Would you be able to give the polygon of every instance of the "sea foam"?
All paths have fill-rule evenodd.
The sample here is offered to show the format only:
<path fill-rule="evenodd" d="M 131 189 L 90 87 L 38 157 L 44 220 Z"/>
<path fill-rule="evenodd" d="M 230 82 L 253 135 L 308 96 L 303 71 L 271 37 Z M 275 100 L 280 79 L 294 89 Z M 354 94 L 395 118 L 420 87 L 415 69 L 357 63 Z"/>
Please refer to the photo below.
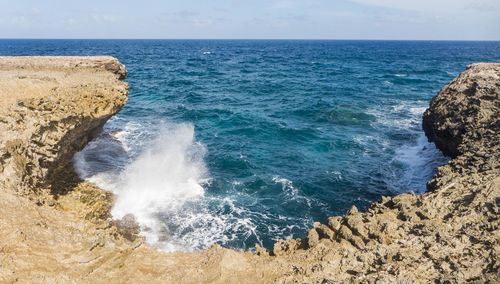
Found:
<path fill-rule="evenodd" d="M 165 130 L 156 138 L 152 145 L 141 154 L 131 164 L 127 165 L 120 175 L 116 202 L 112 210 L 113 217 L 121 218 L 128 214 L 134 215 L 148 241 L 153 243 L 158 241 L 161 233 L 166 231 L 156 213 L 180 210 L 185 202 L 201 197 L 205 193 L 201 183 L 206 176 L 206 169 L 203 159 L 206 151 L 203 145 L 194 141 L 194 127 L 189 124 L 181 124 L 172 129 Z"/>
<path fill-rule="evenodd" d="M 148 137 L 151 141 L 135 141 L 137 137 L 143 137 L 137 133 L 138 127 L 131 127 L 127 124 L 122 131 L 113 134 L 105 133 L 89 144 L 85 150 L 75 155 L 73 162 L 76 171 L 80 176 L 88 181 L 96 183 L 99 187 L 112 192 L 117 196 L 112 212 L 113 218 L 119 219 L 130 213 L 134 216 L 141 228 L 141 233 L 150 244 L 156 245 L 167 251 L 185 249 L 183 243 L 170 237 L 171 233 L 162 217 L 166 215 L 180 216 L 186 202 L 195 202 L 204 196 L 204 189 L 201 184 L 206 180 L 207 172 L 204 160 L 206 149 L 202 143 L 195 141 L 194 128 L 193 124 L 162 125 L 156 138 Z M 186 220 L 171 220 L 179 226 L 189 222 L 193 214 L 186 214 Z M 130 148 L 137 148 L 140 143 L 143 151 L 135 154 L 130 152 Z"/>

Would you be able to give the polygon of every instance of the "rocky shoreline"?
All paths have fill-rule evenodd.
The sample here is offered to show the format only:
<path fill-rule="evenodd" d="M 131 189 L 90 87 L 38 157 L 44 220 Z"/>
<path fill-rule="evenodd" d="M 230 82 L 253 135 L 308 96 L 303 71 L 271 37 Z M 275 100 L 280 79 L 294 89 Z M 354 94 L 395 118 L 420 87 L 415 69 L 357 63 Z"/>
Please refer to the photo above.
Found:
<path fill-rule="evenodd" d="M 101 130 L 104 123 L 126 103 L 128 85 L 122 81 L 126 75 L 126 68 L 112 57 L 0 57 L 0 219 L 0 282 L 68 283 L 135 282 L 168 283 L 299 283 L 386 282 L 425 283 L 433 281 L 455 283 L 470 281 L 499 282 L 500 226 L 500 64 L 474 64 L 439 92 L 422 119 L 427 138 L 452 159 L 448 164 L 439 168 L 438 173 L 428 184 L 428 192 L 417 197 L 412 193 L 382 198 L 363 213 L 352 207 L 345 216 L 331 217 L 326 224 L 315 223 L 305 239 L 278 241 L 271 252 L 256 246 L 256 253 L 229 250 L 216 245 L 203 252 L 187 253 L 163 253 L 147 246 L 137 234 L 138 230 L 132 220 L 111 221 L 109 213 L 113 200 L 112 195 L 78 178 L 69 162 L 72 156 L 81 149 Z"/>

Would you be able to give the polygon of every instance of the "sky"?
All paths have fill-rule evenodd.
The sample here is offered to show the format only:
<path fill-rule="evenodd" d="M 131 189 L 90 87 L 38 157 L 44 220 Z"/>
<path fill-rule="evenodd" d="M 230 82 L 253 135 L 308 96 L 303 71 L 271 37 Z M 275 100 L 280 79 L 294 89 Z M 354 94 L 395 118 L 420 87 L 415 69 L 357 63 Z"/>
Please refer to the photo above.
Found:
<path fill-rule="evenodd" d="M 385 39 L 408 40 L 500 40 L 500 0 L 297 0 L 143 0 L 139 1 L 125 0 L 91 0 L 79 1 L 57 0 L 0 0 L 0 38 L 152 38 L 235 39 L 239 38 L 252 39 Z"/>

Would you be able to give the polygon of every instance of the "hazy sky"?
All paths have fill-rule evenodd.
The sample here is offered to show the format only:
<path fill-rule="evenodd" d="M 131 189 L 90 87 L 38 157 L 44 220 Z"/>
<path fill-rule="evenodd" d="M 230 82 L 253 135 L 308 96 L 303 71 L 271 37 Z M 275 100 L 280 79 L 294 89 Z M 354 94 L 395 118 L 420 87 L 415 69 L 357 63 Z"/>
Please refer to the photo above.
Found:
<path fill-rule="evenodd" d="M 146 0 L 137 1 L 127 0 L 87 0 L 83 1 L 51 0 L 42 1 L 28 0 L 0 0 L 0 38 L 270 38 L 313 39 L 447 39 L 470 40 L 500 40 L 500 0 L 323 0 L 206 0 L 168 0 L 164 1 Z"/>

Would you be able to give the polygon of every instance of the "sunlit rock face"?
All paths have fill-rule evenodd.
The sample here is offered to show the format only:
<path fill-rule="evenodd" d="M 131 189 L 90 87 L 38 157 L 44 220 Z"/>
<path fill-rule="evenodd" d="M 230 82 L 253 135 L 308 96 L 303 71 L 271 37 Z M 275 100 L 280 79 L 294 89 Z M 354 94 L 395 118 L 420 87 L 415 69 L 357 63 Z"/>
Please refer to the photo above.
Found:
<path fill-rule="evenodd" d="M 80 150 L 97 134 L 108 119 L 120 110 L 127 100 L 128 84 L 119 80 L 126 78 L 126 69 L 116 58 L 101 56 L 103 57 L 0 57 L 0 134 L 0 185 L 13 188 L 17 191 L 27 194 L 34 189 L 49 186 L 48 182 L 58 169 L 65 167 L 73 155 Z"/>
<path fill-rule="evenodd" d="M 271 252 L 257 245 L 255 252 L 229 250 L 216 245 L 202 252 L 163 253 L 147 246 L 141 237 L 137 237 L 138 229 L 133 216 L 127 215 L 121 220 L 109 221 L 113 196 L 89 183 L 79 180 L 68 161 L 100 130 L 105 121 L 125 104 L 128 86 L 120 81 L 126 74 L 125 68 L 111 57 L 86 58 L 34 57 L 16 58 L 0 56 L 0 233 L 0 282 L 35 282 L 40 283 L 93 282 L 202 283 L 267 283 L 406 282 L 498 282 L 500 169 L 499 164 L 500 64 L 475 64 L 441 90 L 424 115 L 424 128 L 429 139 L 453 159 L 447 165 L 440 167 L 438 173 L 428 184 L 428 192 L 419 196 L 409 193 L 380 199 L 364 213 L 353 207 L 343 216 L 330 217 L 325 224 L 315 223 L 304 239 L 280 240 Z"/>

